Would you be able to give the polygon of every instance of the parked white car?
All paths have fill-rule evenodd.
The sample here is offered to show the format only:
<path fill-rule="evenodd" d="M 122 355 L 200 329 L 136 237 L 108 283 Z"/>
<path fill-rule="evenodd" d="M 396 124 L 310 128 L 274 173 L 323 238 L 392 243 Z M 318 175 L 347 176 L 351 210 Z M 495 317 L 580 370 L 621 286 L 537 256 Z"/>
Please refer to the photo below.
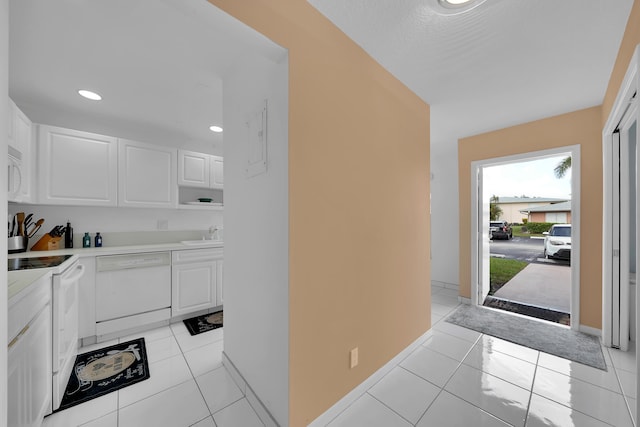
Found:
<path fill-rule="evenodd" d="M 542 233 L 545 235 L 544 246 L 544 258 L 553 258 L 570 260 L 571 256 L 571 224 L 555 224 L 550 228 L 549 232 Z"/>

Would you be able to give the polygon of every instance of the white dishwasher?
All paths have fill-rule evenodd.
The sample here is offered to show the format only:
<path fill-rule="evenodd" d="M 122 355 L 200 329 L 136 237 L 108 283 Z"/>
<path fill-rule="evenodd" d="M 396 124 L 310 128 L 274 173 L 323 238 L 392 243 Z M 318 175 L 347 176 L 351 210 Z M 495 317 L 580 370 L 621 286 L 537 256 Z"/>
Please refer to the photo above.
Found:
<path fill-rule="evenodd" d="M 100 342 L 102 336 L 161 321 L 170 319 L 171 293 L 171 252 L 144 253 L 102 256 L 96 257 L 96 332 Z"/>

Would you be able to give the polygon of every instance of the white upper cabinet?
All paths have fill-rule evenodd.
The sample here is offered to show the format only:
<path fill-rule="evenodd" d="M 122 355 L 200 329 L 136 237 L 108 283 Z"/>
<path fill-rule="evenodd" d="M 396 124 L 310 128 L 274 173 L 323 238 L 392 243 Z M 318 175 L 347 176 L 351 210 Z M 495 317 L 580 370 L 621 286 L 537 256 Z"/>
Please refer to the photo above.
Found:
<path fill-rule="evenodd" d="M 32 121 L 16 106 L 14 113 L 14 137 L 17 145 L 22 154 L 22 184 L 20 188 L 20 202 L 30 202 L 34 200 L 35 180 L 35 149 L 32 136 Z"/>
<path fill-rule="evenodd" d="M 173 208 L 177 207 L 177 150 L 170 148 L 127 140 L 120 139 L 118 150 L 118 205 L 129 207 L 152 207 Z"/>
<path fill-rule="evenodd" d="M 68 205 L 108 206 L 117 206 L 118 162 L 118 152 L 117 139 L 112 137 L 50 126 L 40 125 L 38 139 L 39 168 L 38 179 L 38 201 L 43 204 Z"/>
<path fill-rule="evenodd" d="M 178 185 L 182 186 L 204 188 L 209 188 L 210 172 L 210 155 L 206 154 L 183 150 L 178 150 Z"/>
<path fill-rule="evenodd" d="M 215 156 L 207 154 L 184 150 L 178 150 L 178 186 L 201 188 L 223 189 L 223 157 Z"/>
<path fill-rule="evenodd" d="M 30 151 L 31 141 L 31 128 L 32 122 L 17 106 L 10 98 L 9 100 L 9 111 L 8 134 L 8 144 L 20 153 L 24 153 Z"/>
<path fill-rule="evenodd" d="M 18 202 L 29 202 L 33 201 L 35 184 L 35 148 L 33 147 L 32 132 L 32 122 L 16 105 L 11 99 L 9 99 L 8 146 L 10 156 L 8 164 L 9 172 L 9 187 L 8 200 Z"/>
<path fill-rule="evenodd" d="M 215 156 L 210 156 L 210 168 L 211 170 L 209 187 L 215 189 L 223 189 L 223 157 Z"/>

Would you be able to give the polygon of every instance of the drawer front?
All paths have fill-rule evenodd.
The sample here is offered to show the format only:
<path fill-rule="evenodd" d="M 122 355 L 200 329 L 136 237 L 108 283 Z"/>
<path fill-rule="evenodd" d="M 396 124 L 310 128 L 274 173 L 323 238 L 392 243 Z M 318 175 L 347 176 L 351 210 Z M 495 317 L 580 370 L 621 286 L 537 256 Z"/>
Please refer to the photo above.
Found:
<path fill-rule="evenodd" d="M 20 332 L 37 314 L 42 308 L 51 302 L 51 280 L 50 276 L 44 276 L 30 286 L 32 290 L 26 295 L 18 300 L 10 300 L 8 313 L 8 343 L 20 333 Z"/>
<path fill-rule="evenodd" d="M 190 250 L 172 251 L 172 264 L 187 263 L 194 262 L 198 262 L 219 259 L 223 258 L 224 250 L 223 248 L 213 248 L 209 249 L 198 249 Z"/>

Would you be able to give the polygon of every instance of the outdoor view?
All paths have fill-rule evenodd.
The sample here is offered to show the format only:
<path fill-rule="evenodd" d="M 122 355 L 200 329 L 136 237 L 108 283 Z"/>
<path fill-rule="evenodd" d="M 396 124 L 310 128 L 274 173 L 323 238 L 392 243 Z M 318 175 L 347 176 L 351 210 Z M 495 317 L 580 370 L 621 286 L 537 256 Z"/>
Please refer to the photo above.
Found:
<path fill-rule="evenodd" d="M 546 158 L 483 168 L 484 196 L 489 198 L 490 216 L 489 232 L 490 244 L 490 292 L 483 305 L 569 325 L 570 320 L 571 276 L 571 156 L 567 154 Z"/>

